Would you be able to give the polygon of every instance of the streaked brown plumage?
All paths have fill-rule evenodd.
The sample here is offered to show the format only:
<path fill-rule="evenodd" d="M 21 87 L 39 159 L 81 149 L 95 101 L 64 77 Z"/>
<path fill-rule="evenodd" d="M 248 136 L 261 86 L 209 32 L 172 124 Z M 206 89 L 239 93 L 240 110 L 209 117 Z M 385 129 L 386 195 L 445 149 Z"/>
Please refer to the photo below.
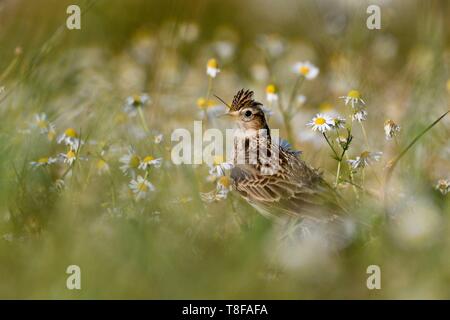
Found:
<path fill-rule="evenodd" d="M 234 146 L 234 158 L 235 166 L 230 174 L 236 191 L 265 216 L 278 217 L 306 217 L 321 220 L 333 220 L 344 211 L 339 204 L 336 192 L 327 184 L 318 171 L 312 168 L 299 158 L 299 152 L 293 151 L 287 143 L 277 143 L 272 140 L 261 104 L 253 99 L 253 91 L 240 90 L 234 98 L 229 112 L 236 120 L 239 128 L 245 130 L 245 134 L 235 137 Z M 270 152 L 261 152 L 256 149 L 267 145 L 269 150 L 278 150 L 279 156 L 276 163 L 269 158 Z M 236 155 L 240 152 L 245 152 L 245 164 L 237 163 Z M 257 161 L 249 163 L 252 152 L 257 154 Z M 266 136 L 257 132 L 261 129 L 266 129 Z"/>

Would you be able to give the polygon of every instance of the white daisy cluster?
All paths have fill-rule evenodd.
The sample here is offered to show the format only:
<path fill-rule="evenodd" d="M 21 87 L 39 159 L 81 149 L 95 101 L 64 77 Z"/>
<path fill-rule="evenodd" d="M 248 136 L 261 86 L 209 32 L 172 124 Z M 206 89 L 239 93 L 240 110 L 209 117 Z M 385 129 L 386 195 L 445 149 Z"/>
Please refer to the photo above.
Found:
<path fill-rule="evenodd" d="M 352 109 L 352 121 L 356 121 L 359 122 L 365 121 L 367 118 L 367 114 L 368 114 L 365 108 L 365 102 L 361 97 L 361 95 L 359 91 L 355 90 L 350 90 L 347 95 L 339 97 L 339 98 L 344 100 L 346 106 L 347 105 L 351 105 Z"/>
<path fill-rule="evenodd" d="M 374 152 L 364 151 L 358 156 L 354 159 L 348 160 L 348 162 L 354 170 L 355 169 L 361 169 L 366 167 L 372 164 L 372 163 L 380 161 L 381 157 L 383 153 L 381 152 Z"/>
<path fill-rule="evenodd" d="M 155 158 L 154 156 L 148 155 L 144 157 L 139 156 L 133 147 L 129 147 L 127 154 L 123 155 L 119 160 L 122 165 L 120 167 L 124 174 L 129 175 L 133 178 L 132 179 L 128 186 L 134 195 L 136 200 L 140 200 L 145 198 L 150 192 L 156 190 L 152 183 L 148 179 L 149 169 L 153 167 L 154 168 L 160 168 L 162 164 L 162 158 Z M 140 169 L 145 172 L 144 177 L 137 174 Z"/>

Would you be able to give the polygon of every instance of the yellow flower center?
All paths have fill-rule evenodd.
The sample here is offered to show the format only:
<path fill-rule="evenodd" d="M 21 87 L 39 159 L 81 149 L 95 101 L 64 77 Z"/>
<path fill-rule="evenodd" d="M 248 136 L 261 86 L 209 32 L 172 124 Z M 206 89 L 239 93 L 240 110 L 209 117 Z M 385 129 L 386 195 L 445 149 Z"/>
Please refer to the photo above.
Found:
<path fill-rule="evenodd" d="M 201 97 L 202 98 L 198 98 L 197 101 L 197 106 L 200 108 L 204 108 L 206 106 L 207 102 L 205 98 Z"/>
<path fill-rule="evenodd" d="M 39 159 L 38 160 L 37 162 L 41 164 L 44 164 L 48 162 L 49 160 L 49 158 L 47 157 L 43 157 Z"/>
<path fill-rule="evenodd" d="M 134 95 L 133 96 L 133 105 L 137 106 L 141 104 L 142 103 L 141 96 L 136 94 Z"/>
<path fill-rule="evenodd" d="M 38 120 L 37 122 L 37 126 L 42 129 L 46 128 L 48 126 L 48 122 L 45 120 Z"/>
<path fill-rule="evenodd" d="M 330 103 L 328 102 L 324 102 L 319 105 L 319 110 L 323 112 L 325 112 L 333 110 L 333 105 Z"/>
<path fill-rule="evenodd" d="M 218 68 L 218 64 L 216 59 L 212 58 L 210 59 L 209 59 L 207 63 L 207 67 L 210 68 L 216 69 Z"/>
<path fill-rule="evenodd" d="M 299 71 L 302 75 L 306 75 L 310 72 L 310 68 L 306 66 L 301 66 L 299 70 Z"/>
<path fill-rule="evenodd" d="M 214 156 L 213 160 L 213 164 L 215 165 L 219 165 L 224 162 L 224 157 L 221 155 L 217 155 L 215 156 Z"/>
<path fill-rule="evenodd" d="M 107 164 L 106 161 L 102 160 L 104 159 L 99 159 L 96 164 L 97 169 L 101 170 L 101 169 L 105 168 Z"/>
<path fill-rule="evenodd" d="M 351 90 L 350 92 L 349 90 L 348 97 L 356 99 L 360 99 L 361 96 L 359 91 L 355 90 Z"/>
<path fill-rule="evenodd" d="M 73 150 L 69 150 L 66 155 L 68 159 L 72 159 L 75 158 L 75 152 Z"/>
<path fill-rule="evenodd" d="M 129 166 L 132 168 L 136 168 L 138 167 L 140 163 L 140 159 L 139 156 L 135 155 L 133 155 L 130 157 Z"/>
<path fill-rule="evenodd" d="M 227 176 L 223 176 L 219 178 L 218 183 L 224 187 L 227 188 L 229 188 L 230 184 L 231 183 L 229 178 Z"/>
<path fill-rule="evenodd" d="M 324 118 L 320 117 L 318 118 L 316 118 L 314 122 L 316 125 L 322 125 L 326 123 L 326 120 Z"/>
<path fill-rule="evenodd" d="M 363 158 L 368 158 L 370 154 L 370 152 L 369 151 L 365 151 L 361 153 L 360 157 Z"/>
<path fill-rule="evenodd" d="M 152 156 L 146 156 L 143 161 L 145 163 L 146 163 L 150 162 L 154 160 L 154 157 Z"/>
<path fill-rule="evenodd" d="M 275 85 L 271 84 L 267 86 L 266 89 L 266 93 L 271 94 L 275 94 L 277 91 L 277 89 Z"/>
<path fill-rule="evenodd" d="M 77 137 L 77 133 L 76 133 L 75 129 L 71 128 L 69 128 L 65 130 L 64 134 L 68 137 L 74 138 Z"/>
<path fill-rule="evenodd" d="M 142 192 L 147 192 L 148 188 L 148 186 L 144 183 L 146 182 L 140 182 L 139 184 L 138 182 L 137 189 Z"/>

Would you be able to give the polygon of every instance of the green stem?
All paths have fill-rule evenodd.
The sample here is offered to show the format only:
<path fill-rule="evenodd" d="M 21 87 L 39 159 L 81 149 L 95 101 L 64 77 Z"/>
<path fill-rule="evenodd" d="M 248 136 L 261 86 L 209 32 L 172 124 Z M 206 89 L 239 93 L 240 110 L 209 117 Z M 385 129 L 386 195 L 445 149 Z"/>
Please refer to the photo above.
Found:
<path fill-rule="evenodd" d="M 330 147 L 334 154 L 336 158 L 336 160 L 340 161 L 339 160 L 340 158 L 332 145 L 329 140 L 325 132 L 322 133 L 326 141 Z"/>
<path fill-rule="evenodd" d="M 368 140 L 368 139 L 364 126 L 362 122 L 360 122 L 361 127 L 365 141 L 367 148 L 369 148 L 369 152 L 370 150 L 370 146 Z"/>
<path fill-rule="evenodd" d="M 144 114 L 142 110 L 142 107 L 140 106 L 137 107 L 139 115 L 141 122 L 141 123 L 143 127 L 147 134 L 148 132 L 149 134 L 149 131 L 145 118 Z"/>
<path fill-rule="evenodd" d="M 341 162 L 342 158 L 338 163 L 336 175 L 335 187 L 337 187 L 338 186 L 340 173 L 341 167 Z"/>
<path fill-rule="evenodd" d="M 405 149 L 401 151 L 401 152 L 397 157 L 390 161 L 390 164 L 389 169 L 387 173 L 386 179 L 386 183 L 388 182 L 391 175 L 395 167 L 401 158 L 413 147 L 415 143 L 441 120 L 449 113 L 450 113 L 450 109 L 442 115 L 432 123 L 428 126 L 411 141 Z"/>
<path fill-rule="evenodd" d="M 301 74 L 297 78 L 292 91 L 291 94 L 287 107 L 287 113 L 290 114 L 292 110 L 293 106 L 293 103 L 298 90 L 301 86 L 303 84 L 304 78 Z"/>

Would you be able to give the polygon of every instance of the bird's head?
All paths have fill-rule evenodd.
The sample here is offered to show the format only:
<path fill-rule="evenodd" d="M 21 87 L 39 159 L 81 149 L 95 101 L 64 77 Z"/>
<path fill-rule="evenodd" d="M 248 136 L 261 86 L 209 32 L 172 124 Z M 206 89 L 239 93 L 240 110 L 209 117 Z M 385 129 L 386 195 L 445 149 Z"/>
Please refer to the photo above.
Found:
<path fill-rule="evenodd" d="M 233 101 L 226 115 L 231 116 L 235 120 L 241 130 L 253 130 L 257 131 L 261 129 L 268 129 L 267 123 L 266 121 L 264 112 L 262 108 L 262 104 L 258 102 L 253 99 L 253 91 L 241 89 L 234 97 Z"/>

